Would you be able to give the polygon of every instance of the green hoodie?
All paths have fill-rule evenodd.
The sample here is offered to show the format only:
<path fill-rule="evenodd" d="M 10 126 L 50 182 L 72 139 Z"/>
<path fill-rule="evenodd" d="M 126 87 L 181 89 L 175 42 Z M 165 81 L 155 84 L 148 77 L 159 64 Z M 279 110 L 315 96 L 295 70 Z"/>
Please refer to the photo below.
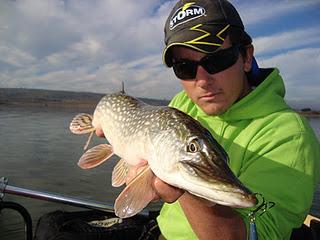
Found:
<path fill-rule="evenodd" d="M 309 211 L 313 199 L 313 195 L 320 178 L 320 146 L 317 138 L 306 120 L 290 108 L 284 101 L 285 90 L 283 81 L 278 70 L 274 69 L 261 84 L 246 96 L 234 104 L 224 114 L 217 116 L 206 115 L 201 109 L 190 100 L 184 91 L 177 94 L 171 102 L 170 106 L 180 109 L 201 122 L 212 134 L 228 153 L 230 160 L 229 165 L 231 169 L 241 182 L 254 192 L 262 194 L 266 201 L 274 202 L 275 206 L 262 215 L 256 218 L 256 225 L 259 239 L 277 240 L 290 238 L 292 228 L 300 227 Z M 164 204 L 157 219 L 162 235 L 168 240 L 197 239 L 177 200 L 174 204 Z M 235 209 L 243 218 L 248 228 L 248 215 L 255 207 L 246 209 Z"/>

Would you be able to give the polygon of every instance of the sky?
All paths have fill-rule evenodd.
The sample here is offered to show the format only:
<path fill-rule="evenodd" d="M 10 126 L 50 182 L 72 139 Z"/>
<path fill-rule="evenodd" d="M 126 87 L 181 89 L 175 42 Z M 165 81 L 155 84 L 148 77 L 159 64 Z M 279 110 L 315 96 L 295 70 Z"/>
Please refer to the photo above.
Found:
<path fill-rule="evenodd" d="M 126 92 L 133 96 L 163 99 L 170 99 L 182 88 L 180 82 L 169 68 L 165 67 L 162 61 L 162 51 L 164 47 L 164 22 L 176 1 L 154 0 L 14 0 L 0 0 L 0 88 L 29 88 L 106 93 L 120 90 L 122 80 L 125 84 Z M 278 67 L 286 85 L 286 99 L 291 102 L 299 103 L 320 109 L 320 0 L 233 0 L 233 4 L 237 9 L 243 21 L 247 32 L 252 36 L 255 49 L 255 56 L 260 67 Z"/>

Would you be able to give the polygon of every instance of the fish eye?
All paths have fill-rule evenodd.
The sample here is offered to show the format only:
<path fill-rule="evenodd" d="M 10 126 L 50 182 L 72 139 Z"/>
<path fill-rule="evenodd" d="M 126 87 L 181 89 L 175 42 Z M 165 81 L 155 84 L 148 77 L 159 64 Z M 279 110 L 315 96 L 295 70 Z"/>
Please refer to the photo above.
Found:
<path fill-rule="evenodd" d="M 201 148 L 199 143 L 198 140 L 199 139 L 193 139 L 187 146 L 187 151 L 191 153 L 195 153 L 199 151 L 200 151 Z"/>

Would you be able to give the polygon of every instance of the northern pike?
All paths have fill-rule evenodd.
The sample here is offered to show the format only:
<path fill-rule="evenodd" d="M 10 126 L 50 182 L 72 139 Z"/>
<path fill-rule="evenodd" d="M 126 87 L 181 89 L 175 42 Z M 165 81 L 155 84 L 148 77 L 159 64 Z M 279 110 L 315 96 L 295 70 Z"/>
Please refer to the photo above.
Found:
<path fill-rule="evenodd" d="M 93 116 L 83 113 L 75 116 L 70 125 L 71 132 L 78 134 L 93 133 L 97 127 L 102 130 L 109 144 L 101 144 L 86 151 L 79 160 L 78 165 L 85 169 L 94 167 L 109 159 L 112 155 L 116 154 L 121 158 L 115 167 L 112 174 L 112 185 L 118 187 L 125 183 L 129 183 L 115 201 L 115 214 L 122 218 L 130 217 L 138 213 L 152 201 L 156 194 L 152 186 L 152 180 L 155 175 L 163 181 L 171 185 L 185 190 L 194 195 L 213 203 L 240 208 L 252 207 L 256 202 L 256 196 L 240 182 L 228 166 L 228 155 L 206 128 L 193 118 L 179 110 L 168 106 L 155 106 L 149 105 L 140 100 L 121 92 L 105 95 L 96 106 Z"/>

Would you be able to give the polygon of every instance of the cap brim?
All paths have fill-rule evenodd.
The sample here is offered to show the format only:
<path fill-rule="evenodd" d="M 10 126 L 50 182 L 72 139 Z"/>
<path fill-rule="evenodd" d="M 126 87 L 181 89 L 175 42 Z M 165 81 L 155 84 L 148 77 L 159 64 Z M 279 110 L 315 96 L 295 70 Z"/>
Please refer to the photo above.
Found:
<path fill-rule="evenodd" d="M 172 39 L 171 41 L 172 43 L 165 47 L 163 51 L 162 58 L 164 64 L 168 67 L 172 67 L 172 53 L 171 51 L 173 46 L 181 46 L 193 49 L 194 50 L 207 54 L 213 53 L 214 52 L 221 46 L 223 42 L 221 44 L 211 45 L 209 49 L 207 45 L 205 49 L 204 48 L 196 47 L 199 45 L 190 44 L 183 42 L 175 41 L 177 42 L 172 42 Z M 241 44 L 246 45 L 250 44 L 252 43 L 252 39 L 248 33 L 244 31 L 243 32 L 244 36 L 243 36 Z"/>
<path fill-rule="evenodd" d="M 193 45 L 185 43 L 181 43 L 177 42 L 178 43 L 173 43 L 167 46 L 163 51 L 162 60 L 163 58 L 163 63 L 168 67 L 172 67 L 172 55 L 171 51 L 173 46 L 181 46 L 193 49 L 194 50 L 208 54 L 209 53 L 213 53 L 210 51 L 206 51 Z M 220 47 L 218 45 L 216 49 Z"/>
<path fill-rule="evenodd" d="M 203 24 L 199 24 L 194 26 L 190 28 L 188 27 L 182 28 L 173 34 L 169 35 L 165 42 L 167 43 L 167 47 L 163 50 L 163 62 L 169 67 L 173 66 L 172 65 L 171 47 L 175 46 L 182 46 L 190 48 L 200 52 L 206 53 L 212 53 L 216 51 L 223 43 L 229 31 L 230 24 L 214 24 L 207 23 Z"/>

